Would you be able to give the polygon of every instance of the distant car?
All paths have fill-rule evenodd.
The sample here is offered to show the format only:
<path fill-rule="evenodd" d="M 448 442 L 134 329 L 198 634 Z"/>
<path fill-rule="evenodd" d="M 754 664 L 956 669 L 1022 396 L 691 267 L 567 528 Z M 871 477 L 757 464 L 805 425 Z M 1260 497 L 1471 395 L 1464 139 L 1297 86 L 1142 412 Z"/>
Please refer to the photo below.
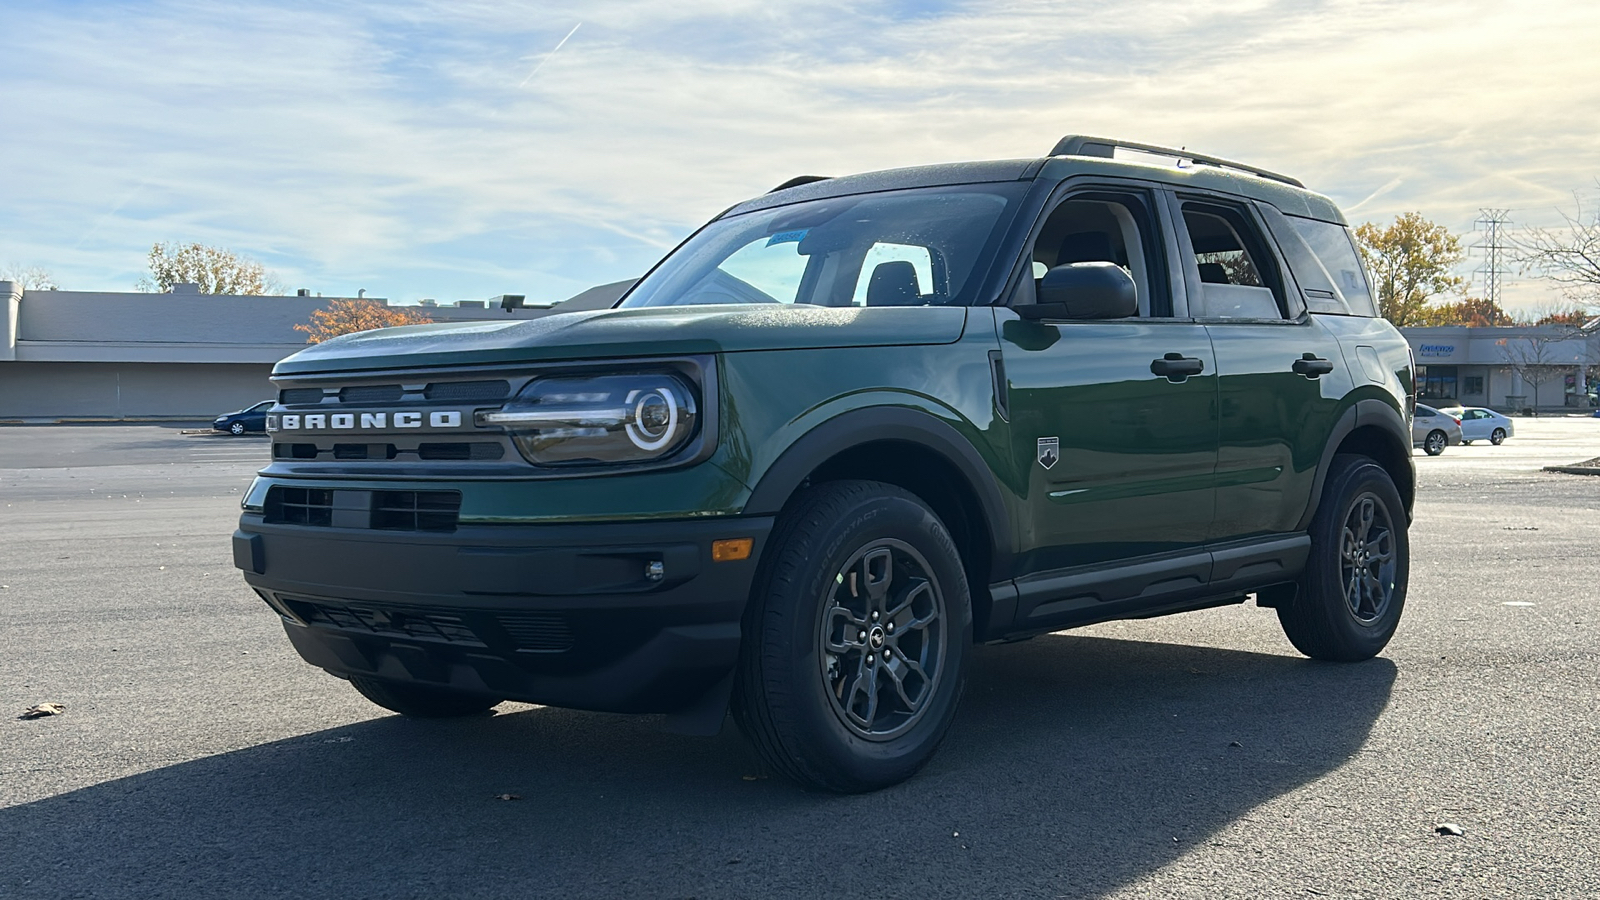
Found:
<path fill-rule="evenodd" d="M 1421 447 L 1428 456 L 1436 456 L 1442 453 L 1447 445 L 1456 445 L 1462 443 L 1462 420 L 1434 408 L 1418 404 L 1415 408 L 1412 430 L 1413 447 Z"/>
<path fill-rule="evenodd" d="M 1506 438 L 1514 435 L 1514 427 L 1511 419 L 1490 409 L 1470 407 L 1441 408 L 1440 412 L 1458 419 L 1461 424 L 1462 444 L 1470 444 L 1476 440 L 1488 440 L 1495 445 L 1501 445 Z"/>
<path fill-rule="evenodd" d="M 275 404 L 276 400 L 266 400 L 245 409 L 224 414 L 214 419 L 213 426 L 215 430 L 228 432 L 234 435 L 240 435 L 250 432 L 265 432 L 266 411 Z"/>

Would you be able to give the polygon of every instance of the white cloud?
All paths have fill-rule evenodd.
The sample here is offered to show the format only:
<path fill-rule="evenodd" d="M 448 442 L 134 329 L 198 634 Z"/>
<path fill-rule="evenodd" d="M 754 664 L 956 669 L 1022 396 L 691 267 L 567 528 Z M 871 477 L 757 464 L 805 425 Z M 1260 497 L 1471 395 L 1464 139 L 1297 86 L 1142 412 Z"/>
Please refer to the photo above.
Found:
<path fill-rule="evenodd" d="M 1600 143 L 1587 112 L 1600 106 L 1591 49 L 1600 37 L 1600 8 L 1560 3 L 1373 3 L 1018 2 L 945 6 L 611 3 L 418 2 L 377 6 L 170 2 L 130 10 L 111 2 L 72 14 L 44 5 L 0 10 L 13 52 L 0 78 L 10 128 L 0 150 L 12 215 L 0 219 L 0 256 L 47 265 L 71 286 L 129 286 L 153 240 L 201 239 L 260 256 L 290 280 L 330 292 L 363 288 L 392 296 L 472 296 L 511 290 L 552 297 L 636 272 L 716 210 L 801 172 L 831 174 L 957 159 L 1040 155 L 1064 132 L 1096 133 L 1191 147 L 1289 172 L 1374 220 L 1411 208 L 1465 232 L 1481 206 L 1511 207 L 1531 222 L 1600 173 Z M 113 216 L 107 212 L 137 184 L 146 185 Z"/>

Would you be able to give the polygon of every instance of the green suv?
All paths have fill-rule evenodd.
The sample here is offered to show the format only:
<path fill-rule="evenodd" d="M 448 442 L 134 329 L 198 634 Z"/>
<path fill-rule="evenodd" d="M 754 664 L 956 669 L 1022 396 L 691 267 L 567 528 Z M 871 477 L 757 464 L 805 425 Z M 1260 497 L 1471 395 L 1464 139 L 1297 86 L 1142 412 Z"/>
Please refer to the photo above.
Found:
<path fill-rule="evenodd" d="M 296 651 L 384 707 L 410 716 L 468 716 L 507 699 L 589 710 L 666 714 L 666 728 L 715 734 L 729 711 L 772 767 L 807 785 L 841 792 L 875 789 L 907 778 L 930 759 L 953 721 L 972 644 L 1247 601 L 1275 609 L 1292 645 L 1316 659 L 1366 660 L 1393 635 L 1405 600 L 1414 478 L 1409 425 L 1414 369 L 1405 340 L 1381 318 L 1339 210 L 1295 181 L 1254 167 L 1163 148 L 1070 136 L 1043 159 L 976 162 L 793 181 L 718 215 L 653 268 L 613 309 L 498 322 L 412 326 L 354 334 L 313 346 L 277 364 L 271 460 L 249 490 L 232 549 L 246 580 L 279 615 Z"/>

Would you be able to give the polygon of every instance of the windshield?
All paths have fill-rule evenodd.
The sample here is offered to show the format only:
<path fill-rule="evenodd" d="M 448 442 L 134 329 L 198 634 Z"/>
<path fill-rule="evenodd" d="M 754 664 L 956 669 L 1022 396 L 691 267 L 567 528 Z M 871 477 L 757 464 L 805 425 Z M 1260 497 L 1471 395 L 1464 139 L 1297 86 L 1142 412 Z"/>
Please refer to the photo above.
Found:
<path fill-rule="evenodd" d="M 806 304 L 822 306 L 887 306 L 970 305 L 1010 214 L 1028 187 L 1026 183 L 1001 183 L 904 190 L 810 201 L 738 215 L 712 223 L 679 248 L 631 292 L 621 307 L 721 304 Z"/>

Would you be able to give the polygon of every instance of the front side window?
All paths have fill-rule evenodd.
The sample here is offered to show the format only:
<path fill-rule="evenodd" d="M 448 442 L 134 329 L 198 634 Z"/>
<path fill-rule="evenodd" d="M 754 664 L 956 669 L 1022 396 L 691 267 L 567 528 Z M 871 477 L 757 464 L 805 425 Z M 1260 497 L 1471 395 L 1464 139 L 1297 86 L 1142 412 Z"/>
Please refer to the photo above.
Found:
<path fill-rule="evenodd" d="M 689 240 L 644 279 L 621 304 L 623 308 L 715 304 L 805 304 L 821 306 L 972 306 L 1001 236 L 1029 185 L 1020 182 L 912 189 L 816 200 L 742 214 L 713 222 Z"/>
<path fill-rule="evenodd" d="M 1035 291 L 1039 280 L 1053 267 L 1088 262 L 1112 262 L 1127 272 L 1135 285 L 1140 316 L 1170 316 L 1170 299 L 1166 290 L 1161 245 L 1156 237 L 1156 224 L 1146 197 L 1140 193 L 1096 192 L 1073 195 L 1059 205 L 1049 214 L 1036 240 L 1030 257 Z"/>

